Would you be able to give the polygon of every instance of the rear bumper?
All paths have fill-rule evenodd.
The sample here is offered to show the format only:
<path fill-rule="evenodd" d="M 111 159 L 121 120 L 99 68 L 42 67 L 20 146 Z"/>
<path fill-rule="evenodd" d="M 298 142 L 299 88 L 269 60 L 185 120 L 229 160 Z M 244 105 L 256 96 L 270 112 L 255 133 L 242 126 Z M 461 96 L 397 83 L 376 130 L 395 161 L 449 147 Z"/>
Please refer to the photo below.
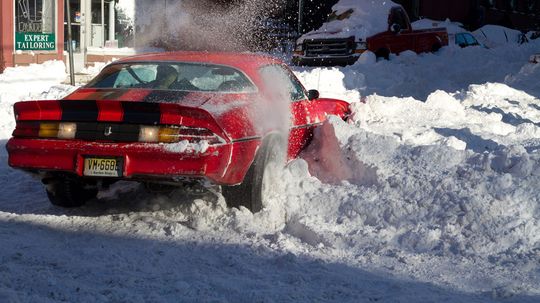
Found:
<path fill-rule="evenodd" d="M 312 66 L 322 66 L 345 65 L 350 65 L 355 63 L 359 59 L 359 55 L 346 56 L 334 57 L 310 57 L 294 55 L 292 59 L 293 64 L 301 66 L 303 65 Z"/>
<path fill-rule="evenodd" d="M 203 178 L 218 184 L 237 184 L 241 182 L 253 159 L 260 140 L 255 140 L 212 146 L 202 153 L 189 148 L 181 152 L 176 152 L 174 146 L 162 144 L 126 143 L 104 143 L 64 140 L 51 140 L 11 138 L 6 145 L 9 156 L 9 165 L 14 168 L 43 172 L 67 172 L 83 177 L 84 165 L 84 158 L 88 156 L 117 157 L 123 159 L 123 179 L 161 178 L 165 179 L 186 178 Z"/>

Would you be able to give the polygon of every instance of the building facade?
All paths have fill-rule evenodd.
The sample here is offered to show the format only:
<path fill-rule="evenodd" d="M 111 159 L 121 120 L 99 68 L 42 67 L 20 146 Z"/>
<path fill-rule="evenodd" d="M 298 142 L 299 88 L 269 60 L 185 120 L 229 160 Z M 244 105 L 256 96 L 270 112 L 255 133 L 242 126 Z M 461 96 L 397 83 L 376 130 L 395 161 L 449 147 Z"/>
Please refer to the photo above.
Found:
<path fill-rule="evenodd" d="M 540 31 L 540 0 L 443 0 L 439 1 L 425 0 L 393 0 L 404 6 L 413 20 L 420 18 L 427 18 L 439 20 L 444 20 L 448 18 L 454 21 L 461 22 L 468 28 L 473 30 L 486 24 L 496 24 L 524 31 Z"/>
<path fill-rule="evenodd" d="M 67 17 L 65 13 L 66 1 L 70 3 L 73 42 L 71 46 L 74 51 L 74 70 L 79 71 L 93 62 L 110 60 L 114 55 L 113 49 L 118 47 L 118 43 L 115 26 L 116 22 L 115 0 L 2 0 L 0 6 L 0 43 L 0 72 L 7 67 L 35 63 L 41 63 L 48 60 L 65 60 L 66 53 L 70 47 L 67 42 Z"/>

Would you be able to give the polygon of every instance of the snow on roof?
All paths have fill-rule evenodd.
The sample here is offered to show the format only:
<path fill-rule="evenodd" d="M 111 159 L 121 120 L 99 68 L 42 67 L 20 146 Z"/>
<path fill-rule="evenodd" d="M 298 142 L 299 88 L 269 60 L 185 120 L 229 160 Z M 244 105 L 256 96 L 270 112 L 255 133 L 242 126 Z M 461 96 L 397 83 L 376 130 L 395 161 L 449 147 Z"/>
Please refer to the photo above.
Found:
<path fill-rule="evenodd" d="M 512 29 L 497 25 L 486 25 L 473 32 L 473 34 L 480 42 L 489 47 L 495 47 L 502 44 L 509 43 L 518 43 L 521 33 L 520 31 Z"/>
<path fill-rule="evenodd" d="M 357 38 L 365 39 L 370 36 L 387 30 L 387 26 L 388 15 L 390 8 L 399 5 L 391 1 L 355 0 L 341 0 L 332 7 L 332 11 L 338 16 L 352 9 L 350 17 L 340 20 L 335 20 L 324 23 L 322 27 L 317 30 L 309 32 L 300 38 L 321 38 L 330 36 L 343 38 L 353 36 Z"/>
<path fill-rule="evenodd" d="M 444 21 L 439 21 L 426 18 L 425 19 L 421 19 L 412 23 L 411 25 L 414 30 L 426 29 L 439 28 L 443 27 L 446 28 L 449 34 L 454 34 L 466 31 L 461 23 L 457 22 L 453 22 L 448 19 Z"/>

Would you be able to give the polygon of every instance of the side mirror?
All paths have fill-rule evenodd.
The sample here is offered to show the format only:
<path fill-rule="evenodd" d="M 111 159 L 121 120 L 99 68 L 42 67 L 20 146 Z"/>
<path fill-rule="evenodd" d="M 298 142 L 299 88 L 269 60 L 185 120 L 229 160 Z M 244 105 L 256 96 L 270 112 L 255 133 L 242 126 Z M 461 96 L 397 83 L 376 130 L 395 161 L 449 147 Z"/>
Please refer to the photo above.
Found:
<path fill-rule="evenodd" d="M 400 25 L 396 23 L 395 23 L 391 25 L 391 31 L 396 34 L 400 32 L 402 30 Z"/>
<path fill-rule="evenodd" d="M 318 99 L 320 95 L 318 90 L 312 89 L 313 90 L 309 90 L 307 94 L 308 100 L 313 100 Z"/>

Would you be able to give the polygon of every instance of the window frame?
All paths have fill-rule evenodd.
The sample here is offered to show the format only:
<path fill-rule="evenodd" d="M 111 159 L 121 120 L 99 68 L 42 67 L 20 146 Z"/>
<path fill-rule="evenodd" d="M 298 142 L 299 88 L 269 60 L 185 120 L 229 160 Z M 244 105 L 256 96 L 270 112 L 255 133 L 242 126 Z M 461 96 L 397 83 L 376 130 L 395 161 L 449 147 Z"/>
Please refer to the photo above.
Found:
<path fill-rule="evenodd" d="M 301 89 L 303 95 L 302 98 L 294 100 L 291 97 L 291 103 L 299 102 L 303 101 L 308 100 L 307 96 L 307 92 L 304 86 L 303 85 L 290 70 L 281 64 L 271 63 L 273 64 L 267 64 L 262 66 L 258 68 L 259 77 L 261 77 L 261 80 L 264 84 L 266 87 L 266 84 L 264 80 L 264 77 L 262 77 L 262 70 L 265 68 L 273 67 L 277 67 L 285 73 L 294 86 L 296 86 L 294 82 L 298 82 L 297 83 Z M 293 78 L 296 81 L 292 81 Z"/>

